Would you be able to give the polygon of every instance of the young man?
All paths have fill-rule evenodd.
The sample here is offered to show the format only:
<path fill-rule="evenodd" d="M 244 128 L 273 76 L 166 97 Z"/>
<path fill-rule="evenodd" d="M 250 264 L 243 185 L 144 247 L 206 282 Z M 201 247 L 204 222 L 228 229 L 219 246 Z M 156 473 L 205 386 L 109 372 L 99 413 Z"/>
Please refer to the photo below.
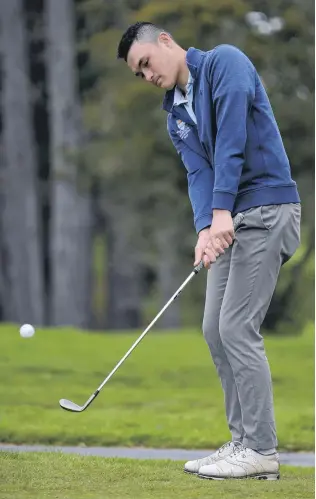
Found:
<path fill-rule="evenodd" d="M 167 32 L 150 23 L 135 23 L 124 33 L 118 47 L 118 58 L 123 58 L 135 75 L 166 91 L 164 108 L 168 113 L 168 133 L 186 168 L 190 196 L 198 239 L 195 251 L 195 266 L 202 260 L 208 272 L 203 331 L 224 390 L 226 414 L 232 440 L 208 457 L 185 463 L 185 471 L 204 478 L 217 479 L 253 477 L 274 480 L 279 478 L 279 461 L 274 414 L 271 377 L 260 329 L 274 291 L 281 266 L 293 255 L 299 244 L 300 236 L 300 201 L 296 185 L 291 176 L 289 163 L 267 95 L 254 66 L 242 51 L 233 46 L 221 45 L 207 52 L 192 48 L 184 51 Z M 241 211 L 244 216 L 242 224 L 234 234 L 233 217 Z"/>

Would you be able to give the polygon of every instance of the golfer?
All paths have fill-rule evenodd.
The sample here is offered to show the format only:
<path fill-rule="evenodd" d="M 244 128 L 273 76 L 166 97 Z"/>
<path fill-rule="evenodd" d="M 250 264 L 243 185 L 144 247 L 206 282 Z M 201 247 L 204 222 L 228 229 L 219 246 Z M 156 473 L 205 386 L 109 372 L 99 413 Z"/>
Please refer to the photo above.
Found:
<path fill-rule="evenodd" d="M 297 187 L 291 176 L 290 165 L 270 103 L 263 85 L 253 64 L 241 50 L 231 45 L 220 45 L 207 52 L 194 48 L 183 50 L 168 32 L 148 22 L 141 22 L 130 26 L 121 38 L 118 48 L 118 58 L 124 59 L 134 75 L 166 91 L 163 106 L 167 114 L 168 133 L 187 171 L 188 187 L 198 239 L 195 249 L 195 266 L 202 260 L 208 272 L 203 328 L 203 332 L 223 388 L 227 421 L 232 439 L 211 455 L 185 464 L 185 471 L 209 479 L 253 478 L 274 480 L 280 477 L 271 375 L 260 329 L 275 289 L 280 268 L 294 253 L 299 245 L 301 208 Z M 244 219 L 234 234 L 233 218 L 237 213 L 243 213 Z"/>

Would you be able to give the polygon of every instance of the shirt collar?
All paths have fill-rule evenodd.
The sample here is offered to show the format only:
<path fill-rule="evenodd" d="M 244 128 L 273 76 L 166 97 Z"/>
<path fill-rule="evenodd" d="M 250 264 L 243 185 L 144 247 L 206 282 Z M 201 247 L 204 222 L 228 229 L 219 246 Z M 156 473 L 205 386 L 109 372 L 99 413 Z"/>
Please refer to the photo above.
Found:
<path fill-rule="evenodd" d="M 183 93 L 181 89 L 177 86 L 175 86 L 174 90 L 173 101 L 173 105 L 175 106 L 179 106 L 179 104 L 186 104 L 188 101 L 188 95 L 191 91 L 192 89 L 193 81 L 194 81 L 190 72 L 189 70 L 189 75 L 188 82 L 185 87 L 186 92 L 184 96 Z"/>
<path fill-rule="evenodd" d="M 186 95 L 184 96 L 180 88 L 177 86 L 174 87 L 173 100 L 173 105 L 177 106 L 184 103 L 188 103 L 188 95 L 191 94 L 193 87 L 194 80 L 189 70 L 189 74 L 188 81 L 185 88 L 186 90 Z"/>

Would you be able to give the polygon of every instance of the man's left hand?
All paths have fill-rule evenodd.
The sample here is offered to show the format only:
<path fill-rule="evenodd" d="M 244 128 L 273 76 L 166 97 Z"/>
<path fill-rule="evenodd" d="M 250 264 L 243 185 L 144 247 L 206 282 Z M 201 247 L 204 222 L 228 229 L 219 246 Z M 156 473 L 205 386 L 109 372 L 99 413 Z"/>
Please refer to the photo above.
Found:
<path fill-rule="evenodd" d="M 232 217 L 231 212 L 224 210 L 213 210 L 213 217 L 212 224 L 210 229 L 209 234 L 210 239 L 205 250 L 205 254 L 203 260 L 205 268 L 210 268 L 211 262 L 209 258 L 215 253 L 216 257 L 223 253 L 233 242 L 234 238 L 234 230 Z"/>

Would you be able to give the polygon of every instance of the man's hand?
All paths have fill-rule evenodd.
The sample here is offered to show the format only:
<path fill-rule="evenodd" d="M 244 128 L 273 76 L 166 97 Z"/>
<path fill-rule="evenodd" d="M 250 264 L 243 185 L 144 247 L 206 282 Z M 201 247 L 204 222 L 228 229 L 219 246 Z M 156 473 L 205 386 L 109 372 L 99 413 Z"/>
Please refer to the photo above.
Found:
<path fill-rule="evenodd" d="M 209 227 L 200 231 L 198 236 L 198 240 L 195 249 L 195 257 L 194 266 L 196 266 L 201 262 L 203 258 L 204 252 L 210 239 L 210 229 Z"/>
<path fill-rule="evenodd" d="M 203 261 L 206 268 L 210 268 L 211 263 L 214 263 L 219 255 L 224 253 L 227 248 L 233 243 L 234 235 L 234 230 L 232 217 L 231 212 L 224 210 L 213 210 L 213 218 L 211 227 L 208 233 L 209 240 L 204 251 Z"/>
<path fill-rule="evenodd" d="M 203 259 L 204 267 L 209 268 L 211 264 L 215 262 L 220 253 L 224 253 L 224 251 L 221 247 L 218 251 L 213 249 L 211 241 L 211 228 L 207 228 L 200 231 L 197 244 L 195 248 L 195 257 L 194 266 L 198 265 Z M 205 253 L 207 248 L 207 254 Z"/>

